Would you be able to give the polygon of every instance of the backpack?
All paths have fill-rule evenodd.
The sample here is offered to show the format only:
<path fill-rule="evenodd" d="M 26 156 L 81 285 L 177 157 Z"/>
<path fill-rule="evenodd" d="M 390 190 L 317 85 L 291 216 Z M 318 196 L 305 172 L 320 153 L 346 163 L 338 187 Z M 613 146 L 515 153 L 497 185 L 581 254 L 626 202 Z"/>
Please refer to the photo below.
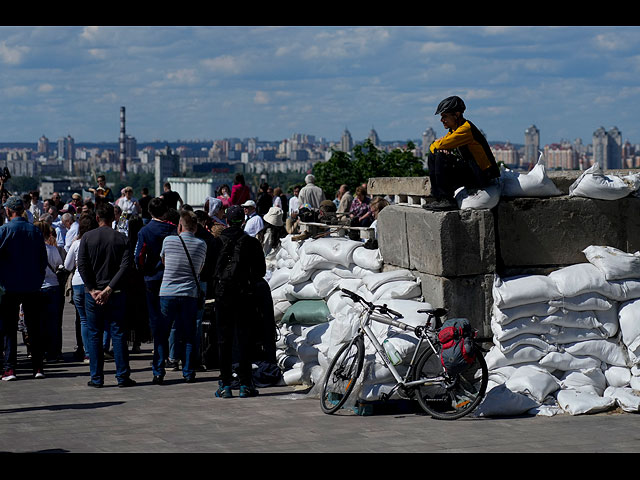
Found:
<path fill-rule="evenodd" d="M 465 318 L 454 318 L 444 322 L 438 333 L 438 338 L 442 346 L 441 355 L 441 361 L 444 368 L 449 374 L 454 375 L 459 374 L 475 361 L 477 353 L 474 344 L 473 339 L 477 333 L 471 327 L 469 320 Z"/>
<path fill-rule="evenodd" d="M 215 299 L 222 300 L 249 293 L 249 284 L 248 272 L 241 259 L 240 254 L 244 238 L 248 237 L 245 233 L 234 239 L 222 236 L 218 237 L 223 241 L 223 246 L 217 260 L 213 277 L 213 287 L 212 292 Z"/>

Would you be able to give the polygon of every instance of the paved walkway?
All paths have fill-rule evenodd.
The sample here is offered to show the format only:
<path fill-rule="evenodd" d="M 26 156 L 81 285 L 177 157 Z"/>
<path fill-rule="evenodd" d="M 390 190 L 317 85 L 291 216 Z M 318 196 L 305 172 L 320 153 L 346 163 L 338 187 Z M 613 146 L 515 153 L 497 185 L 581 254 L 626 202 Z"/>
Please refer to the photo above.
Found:
<path fill-rule="evenodd" d="M 26 368 L 18 372 L 19 381 L 0 383 L 0 452 L 119 452 L 270 452 L 287 453 L 370 452 L 640 452 L 640 417 L 634 414 L 618 413 L 579 416 L 531 417 L 496 419 L 478 419 L 466 418 L 452 422 L 439 421 L 411 412 L 363 416 L 344 414 L 330 416 L 322 413 L 317 399 L 289 386 L 261 389 L 261 395 L 254 398 L 217 399 L 212 396 L 217 384 L 217 371 L 200 372 L 196 384 L 183 384 L 180 372 L 168 372 L 164 386 L 152 385 L 150 365 L 152 344 L 144 344 L 142 354 L 132 355 L 132 377 L 139 383 L 134 388 L 116 388 L 113 362 L 106 363 L 105 388 L 99 389 L 87 388 L 88 366 L 72 361 L 74 342 L 73 307 L 67 304 L 64 318 L 65 362 L 48 365 L 46 379 L 34 380 L 29 374 L 23 346 L 18 357 Z"/>

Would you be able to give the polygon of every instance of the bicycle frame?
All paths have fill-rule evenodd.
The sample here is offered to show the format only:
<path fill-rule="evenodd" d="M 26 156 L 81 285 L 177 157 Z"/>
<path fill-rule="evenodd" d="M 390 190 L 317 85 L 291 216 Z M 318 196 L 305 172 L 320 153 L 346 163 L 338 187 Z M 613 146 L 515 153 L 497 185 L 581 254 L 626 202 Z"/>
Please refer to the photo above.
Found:
<path fill-rule="evenodd" d="M 430 349 L 438 356 L 437 350 L 428 335 L 424 334 L 417 334 L 418 340 L 418 344 L 415 348 L 407 372 L 403 378 L 388 357 L 384 348 L 377 339 L 370 326 L 371 320 L 399 328 L 406 331 L 416 333 L 416 327 L 412 326 L 393 318 L 386 317 L 376 314 L 371 309 L 367 309 L 360 315 L 360 330 L 366 335 L 385 365 L 390 371 L 397 383 L 387 395 L 390 396 L 400 387 L 409 388 L 414 388 L 420 385 L 425 385 L 432 382 L 440 382 L 444 380 L 442 377 L 426 380 L 410 381 L 420 351 L 425 339 Z"/>

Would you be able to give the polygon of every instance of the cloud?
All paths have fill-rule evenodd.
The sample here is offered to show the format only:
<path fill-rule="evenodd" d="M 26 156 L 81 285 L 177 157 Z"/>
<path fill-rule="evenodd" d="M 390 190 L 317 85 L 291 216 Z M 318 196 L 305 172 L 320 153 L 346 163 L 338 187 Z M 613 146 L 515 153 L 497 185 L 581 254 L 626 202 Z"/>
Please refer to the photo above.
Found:
<path fill-rule="evenodd" d="M 20 64 L 22 60 L 24 55 L 29 51 L 29 47 L 19 46 L 11 46 L 7 45 L 6 41 L 2 41 L 4 42 L 0 42 L 0 59 L 3 63 L 11 65 L 15 65 Z"/>
<path fill-rule="evenodd" d="M 261 104 L 261 105 L 270 103 L 270 99 L 268 93 L 267 93 L 263 91 L 257 91 L 254 97 L 254 103 L 257 104 Z"/>
<path fill-rule="evenodd" d="M 52 92 L 55 88 L 54 85 L 53 85 L 49 83 L 44 83 L 38 86 L 38 92 L 43 93 L 48 93 Z"/>
<path fill-rule="evenodd" d="M 208 69 L 215 73 L 238 74 L 242 72 L 244 62 L 240 59 L 231 55 L 222 55 L 214 58 L 207 58 L 202 60 L 201 64 Z"/>

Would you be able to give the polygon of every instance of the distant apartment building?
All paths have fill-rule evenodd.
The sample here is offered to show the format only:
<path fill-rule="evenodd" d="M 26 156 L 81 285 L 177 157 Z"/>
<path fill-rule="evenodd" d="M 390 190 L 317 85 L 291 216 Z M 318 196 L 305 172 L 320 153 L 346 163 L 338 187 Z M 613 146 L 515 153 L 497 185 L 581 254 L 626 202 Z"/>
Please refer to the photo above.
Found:
<path fill-rule="evenodd" d="M 603 127 L 599 127 L 593 134 L 592 146 L 593 150 L 593 163 L 598 163 L 602 169 L 617 169 L 622 168 L 622 138 L 621 133 L 616 126 L 607 131 Z"/>
<path fill-rule="evenodd" d="M 346 152 L 348 153 L 352 151 L 353 147 L 353 140 L 351 135 L 348 129 L 346 127 L 341 137 L 340 148 L 341 151 Z"/>
<path fill-rule="evenodd" d="M 37 145 L 37 153 L 45 157 L 48 157 L 50 153 L 50 146 L 48 138 L 44 135 L 42 135 L 39 139 Z"/>
<path fill-rule="evenodd" d="M 554 143 L 545 146 L 543 152 L 545 166 L 549 169 L 571 170 L 579 168 L 579 157 L 573 145 L 568 142 L 563 142 L 561 143 Z"/>
<path fill-rule="evenodd" d="M 525 130 L 524 139 L 524 152 L 522 160 L 523 166 L 535 165 L 539 159 L 540 143 L 540 130 L 534 125 L 532 125 Z"/>
<path fill-rule="evenodd" d="M 375 147 L 378 147 L 380 144 L 380 140 L 378 134 L 374 128 L 372 126 L 372 128 L 369 133 L 368 138 Z"/>
<path fill-rule="evenodd" d="M 494 156 L 497 163 L 503 163 L 511 168 L 520 166 L 519 157 L 517 149 L 511 144 L 508 142 L 504 144 L 495 144 L 491 146 L 491 150 Z"/>

